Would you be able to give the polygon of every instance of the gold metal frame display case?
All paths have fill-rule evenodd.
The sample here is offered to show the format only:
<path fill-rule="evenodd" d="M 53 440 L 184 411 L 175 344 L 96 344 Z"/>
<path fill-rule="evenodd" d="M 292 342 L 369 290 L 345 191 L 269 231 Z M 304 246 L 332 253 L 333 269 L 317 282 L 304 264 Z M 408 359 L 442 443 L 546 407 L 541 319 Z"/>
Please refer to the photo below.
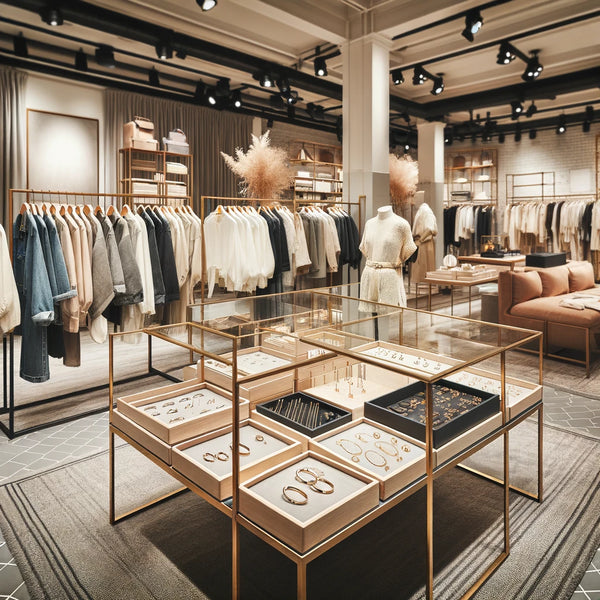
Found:
<path fill-rule="evenodd" d="M 232 598 L 240 596 L 240 560 L 239 525 L 243 526 L 296 564 L 298 599 L 307 597 L 307 567 L 309 563 L 422 488 L 426 488 L 427 506 L 427 553 L 426 598 L 433 599 L 433 483 L 441 475 L 496 439 L 503 440 L 503 477 L 497 481 L 503 485 L 504 521 L 503 549 L 462 598 L 470 598 L 507 557 L 510 550 L 508 498 L 510 489 L 508 457 L 510 429 L 536 413 L 538 417 L 538 491 L 529 497 L 542 501 L 542 397 L 510 419 L 507 403 L 506 352 L 537 341 L 540 349 L 539 384 L 542 380 L 542 335 L 538 332 L 363 301 L 342 292 L 355 293 L 356 286 L 343 286 L 337 294 L 316 290 L 237 299 L 189 307 L 190 323 L 145 329 L 142 333 L 177 345 L 190 351 L 190 359 L 199 354 L 198 375 L 203 380 L 206 360 L 218 360 L 231 367 L 232 417 L 232 448 L 238 449 L 240 420 L 240 390 L 242 386 L 268 376 L 294 371 L 294 390 L 298 384 L 298 372 L 302 368 L 339 355 L 418 380 L 425 386 L 426 416 L 425 438 L 426 472 L 376 506 L 304 552 L 299 552 L 240 512 L 240 458 L 237 450 L 232 452 L 232 502 L 221 502 L 175 470 L 114 424 L 112 373 L 113 340 L 120 334 L 111 335 L 110 396 L 110 517 L 111 523 L 150 506 L 153 501 L 116 518 L 114 499 L 114 435 L 118 435 L 192 491 L 232 518 Z M 433 438 L 433 384 L 441 379 L 474 367 L 478 362 L 500 357 L 500 422 L 479 438 L 435 464 Z M 287 343 L 300 343 L 302 351 L 287 364 L 261 373 L 243 374 L 238 367 L 238 357 L 245 346 L 261 346 L 267 336 L 279 336 Z M 365 351 L 374 344 L 391 344 L 424 356 L 433 356 L 439 367 L 432 371 L 422 364 L 403 365 L 384 360 Z"/>

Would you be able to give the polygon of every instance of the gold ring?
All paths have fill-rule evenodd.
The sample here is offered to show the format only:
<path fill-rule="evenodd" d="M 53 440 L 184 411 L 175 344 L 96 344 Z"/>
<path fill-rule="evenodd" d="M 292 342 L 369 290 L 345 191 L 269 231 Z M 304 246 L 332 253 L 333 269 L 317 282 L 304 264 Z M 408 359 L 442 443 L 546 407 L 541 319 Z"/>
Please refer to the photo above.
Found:
<path fill-rule="evenodd" d="M 320 478 L 309 484 L 310 489 L 321 494 L 332 494 L 334 491 L 334 484 L 326 479 Z M 329 486 L 329 489 L 321 489 L 318 485 L 320 482 Z"/>
<path fill-rule="evenodd" d="M 226 462 L 229 458 L 229 455 L 223 451 L 219 451 L 216 455 L 216 458 L 220 461 Z"/>
<path fill-rule="evenodd" d="M 211 452 L 205 452 L 203 455 L 203 459 L 207 462 L 215 462 L 216 458 L 215 454 Z"/>
<path fill-rule="evenodd" d="M 308 500 L 308 495 L 302 490 L 294 486 L 285 486 L 282 492 L 282 496 L 285 501 L 291 504 L 298 505 L 303 505 L 307 504 Z M 288 492 L 294 492 L 301 496 L 302 500 L 296 500 L 288 495 Z"/>
<path fill-rule="evenodd" d="M 244 449 L 246 450 L 245 452 L 239 451 L 239 454 L 243 456 L 248 455 L 251 453 L 250 448 L 246 445 L 240 442 L 239 445 L 239 447 Z M 229 446 L 233 453 L 233 448 L 231 443 Z"/>
<path fill-rule="evenodd" d="M 300 482 L 309 485 L 314 484 L 319 478 L 313 471 L 308 468 L 304 467 L 296 471 L 295 479 Z M 310 480 L 305 479 L 300 475 L 303 473 L 309 474 L 313 478 Z"/>

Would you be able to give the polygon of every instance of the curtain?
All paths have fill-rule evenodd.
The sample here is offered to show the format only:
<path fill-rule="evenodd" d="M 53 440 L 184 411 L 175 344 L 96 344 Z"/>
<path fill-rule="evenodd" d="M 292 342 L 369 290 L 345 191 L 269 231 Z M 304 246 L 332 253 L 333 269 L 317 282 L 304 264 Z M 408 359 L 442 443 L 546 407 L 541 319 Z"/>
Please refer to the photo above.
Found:
<path fill-rule="evenodd" d="M 27 74 L 13 68 L 0 66 L 0 186 L 0 220 L 10 238 L 13 225 L 9 222 L 9 188 L 25 188 L 26 140 L 26 123 L 25 90 Z M 13 215 L 17 207 L 13 205 Z"/>
<path fill-rule="evenodd" d="M 151 120 L 155 126 L 155 137 L 163 148 L 162 137 L 167 137 L 169 131 L 179 127 L 185 132 L 193 159 L 193 184 L 194 206 L 199 210 L 199 200 L 202 195 L 229 196 L 239 197 L 239 187 L 237 178 L 229 169 L 220 155 L 220 150 L 232 155 L 236 147 L 246 147 L 251 143 L 252 117 L 179 102 L 146 96 L 129 92 L 107 89 L 105 93 L 105 153 L 106 157 L 105 190 L 110 193 L 118 192 L 117 185 L 117 169 L 118 149 L 122 147 L 122 134 L 123 124 L 132 120 L 134 116 L 142 116 Z"/>

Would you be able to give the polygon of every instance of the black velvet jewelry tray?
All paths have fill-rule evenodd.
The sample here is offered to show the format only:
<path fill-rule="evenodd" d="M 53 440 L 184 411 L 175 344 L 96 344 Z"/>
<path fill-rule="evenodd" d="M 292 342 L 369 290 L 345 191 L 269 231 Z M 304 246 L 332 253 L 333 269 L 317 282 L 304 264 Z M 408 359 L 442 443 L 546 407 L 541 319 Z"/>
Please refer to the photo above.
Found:
<path fill-rule="evenodd" d="M 433 384 L 434 404 L 433 447 L 438 448 L 478 424 L 500 411 L 500 395 L 482 391 L 443 379 Z M 425 442 L 426 431 L 425 422 L 425 392 L 426 386 L 424 382 L 417 382 L 365 403 L 364 417 L 393 428 L 420 441 Z M 405 407 L 406 411 L 402 414 L 390 408 L 400 402 L 398 410 Z M 415 404 L 415 409 L 407 406 L 412 398 Z M 443 387 L 451 391 L 439 395 Z M 459 392 L 454 398 L 452 392 Z"/>
<path fill-rule="evenodd" d="M 322 434 L 351 421 L 352 417 L 350 412 L 302 392 L 297 392 L 258 404 L 256 408 L 257 412 L 290 427 L 311 438 Z M 285 414 L 288 407 L 292 408 L 292 404 L 296 399 L 300 400 L 299 404 L 305 406 L 311 403 L 318 405 L 318 412 L 315 420 L 316 426 L 308 419 L 301 419 L 306 412 L 301 412 L 293 419 L 291 414 Z M 281 410 L 277 412 L 278 402 Z"/>

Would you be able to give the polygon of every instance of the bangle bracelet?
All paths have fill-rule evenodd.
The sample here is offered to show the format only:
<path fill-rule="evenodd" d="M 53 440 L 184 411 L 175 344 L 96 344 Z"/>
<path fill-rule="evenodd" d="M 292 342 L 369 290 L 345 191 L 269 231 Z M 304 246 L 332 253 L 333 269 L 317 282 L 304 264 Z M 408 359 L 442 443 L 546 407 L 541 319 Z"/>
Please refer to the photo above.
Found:
<path fill-rule="evenodd" d="M 207 462 L 215 462 L 216 458 L 215 454 L 211 452 L 205 452 L 203 455 L 203 459 Z"/>
<path fill-rule="evenodd" d="M 354 462 L 359 462 L 358 455 L 362 454 L 362 448 L 355 442 L 351 440 L 345 439 L 339 439 L 335 442 L 347 453 L 351 455 L 351 460 Z M 353 446 L 359 451 L 352 451 L 352 449 L 348 449 L 344 444 Z"/>
<path fill-rule="evenodd" d="M 396 457 L 397 462 L 403 459 L 399 456 L 399 452 L 398 448 L 389 442 L 379 441 L 374 443 L 375 447 L 385 454 L 391 457 Z M 387 447 L 391 448 L 391 452 Z"/>
<path fill-rule="evenodd" d="M 333 483 L 324 478 L 320 478 L 309 484 L 310 489 L 321 494 L 332 494 L 335 490 Z M 320 483 L 324 484 L 330 487 L 323 489 L 317 485 Z"/>
<path fill-rule="evenodd" d="M 300 482 L 309 485 L 313 484 L 320 478 L 310 469 L 305 467 L 297 470 L 296 472 L 295 479 Z M 306 479 L 301 475 L 304 473 L 310 475 L 312 479 Z"/>
<path fill-rule="evenodd" d="M 226 453 L 222 451 L 220 451 L 216 454 L 216 458 L 220 461 L 226 462 L 229 458 L 229 455 Z"/>
<path fill-rule="evenodd" d="M 285 486 L 282 491 L 282 496 L 285 501 L 291 504 L 298 505 L 303 505 L 307 504 L 308 500 L 308 495 L 302 490 L 294 486 Z M 288 495 L 288 492 L 292 492 L 299 495 L 302 499 L 297 500 L 292 497 Z"/>
<path fill-rule="evenodd" d="M 239 450 L 239 454 L 243 456 L 248 455 L 252 452 L 251 451 L 250 448 L 246 445 L 240 442 L 238 445 L 239 445 L 239 448 L 243 448 L 245 451 L 246 452 L 242 452 L 241 450 Z M 231 443 L 229 446 L 233 453 L 233 448 Z"/>
<path fill-rule="evenodd" d="M 380 468 L 384 468 L 386 471 L 389 470 L 389 466 L 387 464 L 387 460 L 384 456 L 373 450 L 367 450 L 365 453 L 366 460 L 374 466 Z M 374 461 L 369 455 L 377 457 Z"/>

